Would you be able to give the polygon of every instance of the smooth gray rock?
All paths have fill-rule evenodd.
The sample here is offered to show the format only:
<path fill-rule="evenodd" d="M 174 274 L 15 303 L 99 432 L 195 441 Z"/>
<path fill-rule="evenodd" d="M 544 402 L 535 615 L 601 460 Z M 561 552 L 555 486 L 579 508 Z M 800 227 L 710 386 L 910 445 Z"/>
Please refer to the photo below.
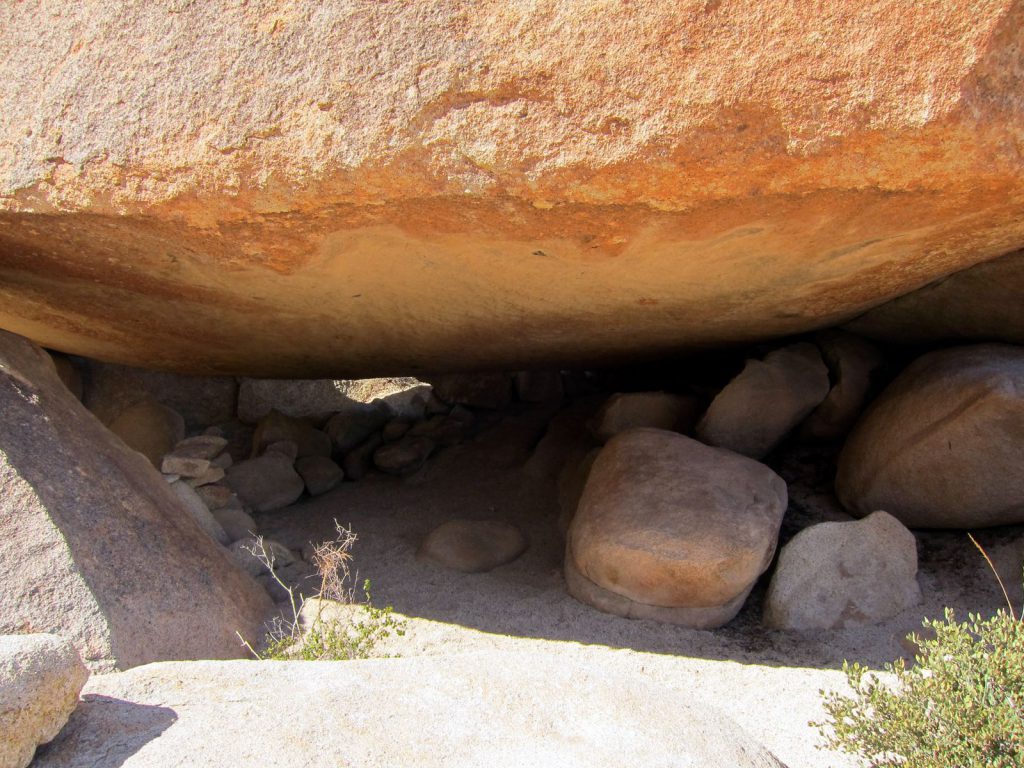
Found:
<path fill-rule="evenodd" d="M 890 514 L 878 511 L 861 520 L 850 522 L 831 522 L 814 525 L 800 532 L 782 548 L 765 601 L 764 622 L 768 627 L 786 629 L 834 629 L 880 622 L 920 603 L 923 597 L 916 578 L 918 562 L 915 536 Z"/>
<path fill-rule="evenodd" d="M 265 765 L 268 755 L 278 755 L 286 765 L 443 768 L 515 768 L 549 766 L 561 768 L 683 768 L 782 768 L 781 764 L 727 715 L 705 703 L 693 703 L 673 684 L 592 659 L 546 649 L 541 652 L 498 652 L 346 662 L 204 663 L 153 665 L 127 673 L 93 678 L 85 689 L 88 696 L 37 768 L 78 768 L 116 763 L 123 768 L 168 768 L 187 764 L 216 768 Z"/>
<path fill-rule="evenodd" d="M 373 463 L 379 469 L 389 474 L 400 475 L 412 474 L 423 466 L 426 461 L 436 448 L 434 441 L 429 438 L 421 436 L 408 436 L 392 443 L 387 443 L 376 449 L 373 454 Z"/>

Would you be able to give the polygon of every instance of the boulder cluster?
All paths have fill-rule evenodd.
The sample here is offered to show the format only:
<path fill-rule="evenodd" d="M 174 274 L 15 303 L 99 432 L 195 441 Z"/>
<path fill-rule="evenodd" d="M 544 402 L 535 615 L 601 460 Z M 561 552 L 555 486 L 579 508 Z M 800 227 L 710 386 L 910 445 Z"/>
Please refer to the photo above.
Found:
<path fill-rule="evenodd" d="M 558 401 L 562 395 L 561 375 L 541 372 L 435 376 L 430 383 L 413 378 L 350 380 L 286 380 L 242 379 L 234 389 L 220 393 L 221 407 L 197 414 L 183 399 L 170 397 L 163 379 L 149 375 L 141 382 L 137 370 L 87 362 L 88 377 L 101 391 L 84 388 L 86 402 L 127 446 L 144 455 L 162 474 L 184 511 L 277 601 L 287 600 L 289 588 L 301 591 L 315 585 L 313 565 L 299 552 L 259 535 L 258 515 L 279 512 L 304 498 L 324 495 L 345 480 L 358 481 L 375 472 L 400 478 L 418 473 L 433 455 L 476 434 L 482 426 L 477 412 L 504 408 L 515 400 L 527 403 Z M 529 545 L 522 531 L 504 521 L 453 520 L 426 536 L 418 557 L 439 566 L 465 572 L 487 571 L 518 557 Z M 54 358 L 68 386 L 82 379 L 80 371 L 65 357 Z M 212 413 L 219 423 L 205 426 Z"/>
<path fill-rule="evenodd" d="M 970 528 L 1024 522 L 1024 479 L 1019 471 L 1024 449 L 1024 349 L 1008 345 L 986 344 L 931 351 L 914 360 L 869 404 L 888 372 L 884 355 L 867 341 L 847 333 L 829 330 L 809 342 L 792 343 L 745 362 L 741 371 L 713 394 L 703 413 L 695 395 L 659 392 L 619 393 L 605 402 L 569 455 L 559 478 L 560 528 L 566 537 L 565 578 L 571 595 L 604 611 L 703 628 L 721 626 L 737 614 L 757 580 L 772 566 L 787 502 L 787 485 L 770 467 L 773 451 L 785 441 L 842 442 L 836 480 L 836 494 L 851 516 L 850 522 L 827 522 L 806 528 L 781 549 L 765 600 L 764 622 L 773 628 L 830 629 L 884 620 L 919 602 L 916 540 L 909 528 Z"/>

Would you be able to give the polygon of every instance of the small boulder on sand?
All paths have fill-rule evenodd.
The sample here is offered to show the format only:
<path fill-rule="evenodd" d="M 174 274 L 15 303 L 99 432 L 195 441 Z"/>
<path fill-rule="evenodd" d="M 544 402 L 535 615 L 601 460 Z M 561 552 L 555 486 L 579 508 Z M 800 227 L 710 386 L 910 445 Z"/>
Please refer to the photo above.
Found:
<path fill-rule="evenodd" d="M 296 501 L 301 495 L 305 487 L 303 480 L 295 471 L 292 461 L 287 457 L 281 454 L 270 452 L 262 456 L 237 463 L 228 468 L 224 481 L 226 485 L 236 492 L 243 503 L 258 512 L 267 512 L 282 508 Z"/>
<path fill-rule="evenodd" d="M 706 444 L 724 448 L 755 459 L 763 458 L 795 427 L 823 401 L 829 392 L 830 384 L 828 371 L 817 348 L 811 343 L 799 343 L 776 350 L 761 360 L 748 360 L 744 368 L 715 398 L 696 428 L 696 437 Z"/>
<path fill-rule="evenodd" d="M 823 523 L 805 528 L 783 547 L 765 601 L 764 622 L 769 627 L 787 629 L 834 629 L 879 622 L 921 602 L 922 596 L 917 580 L 917 553 L 915 536 L 895 518 L 879 510 L 860 521 Z"/>
<path fill-rule="evenodd" d="M 0 767 L 5 768 L 26 768 L 31 762 L 37 746 L 52 741 L 64 726 L 77 705 L 80 693 L 90 674 L 72 643 L 54 634 L 24 634 L 20 635 L 0 635 Z"/>
<path fill-rule="evenodd" d="M 330 458 L 321 456 L 308 456 L 299 458 L 295 461 L 295 468 L 305 484 L 307 491 L 313 496 L 321 495 L 337 486 L 344 479 L 344 474 L 341 468 Z"/>
<path fill-rule="evenodd" d="M 712 628 L 725 624 L 737 614 L 757 578 L 771 564 L 787 499 L 786 483 L 765 465 L 723 449 L 712 448 L 677 433 L 652 429 L 638 429 L 620 433 L 607 444 L 595 460 L 568 533 L 564 575 L 571 595 L 604 611 L 632 618 L 647 618 L 697 628 Z"/>
<path fill-rule="evenodd" d="M 467 573 L 485 572 L 517 559 L 526 549 L 529 541 L 519 528 L 507 522 L 488 520 L 460 520 L 448 521 L 431 531 L 424 539 L 417 553 L 418 558 L 442 567 Z"/>

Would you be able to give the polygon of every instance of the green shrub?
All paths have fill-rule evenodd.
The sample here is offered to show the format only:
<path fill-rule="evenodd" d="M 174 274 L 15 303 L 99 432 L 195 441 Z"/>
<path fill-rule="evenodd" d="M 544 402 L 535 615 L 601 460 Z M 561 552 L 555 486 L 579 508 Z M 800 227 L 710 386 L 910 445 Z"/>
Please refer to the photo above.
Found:
<path fill-rule="evenodd" d="M 356 618 L 349 622 L 324 618 L 321 611 L 316 615 L 308 629 L 302 632 L 297 621 L 292 624 L 292 631 L 284 633 L 268 633 L 266 650 L 256 656 L 262 660 L 301 660 L 305 661 L 365 659 L 382 656 L 377 649 L 378 643 L 388 638 L 393 633 L 402 637 L 405 633 L 405 621 L 395 616 L 391 606 L 380 608 L 373 606 L 370 591 L 370 581 L 366 580 L 363 586 L 365 602 L 357 606 Z"/>
<path fill-rule="evenodd" d="M 925 621 L 923 625 L 934 633 L 933 639 L 910 635 L 920 649 L 909 669 L 902 659 L 885 667 L 896 679 L 886 682 L 860 665 L 844 663 L 843 669 L 854 695 L 825 694 L 826 722 L 811 723 L 821 730 L 828 748 L 859 756 L 876 768 L 1018 768 L 1024 765 L 1024 625 L 1011 613 L 1001 611 L 987 621 L 971 613 L 967 622 L 957 623 L 953 611 L 946 608 L 944 621 Z"/>
<path fill-rule="evenodd" d="M 391 605 L 379 609 L 372 604 L 369 579 L 363 582 L 363 602 L 357 603 L 350 582 L 351 549 L 357 539 L 355 534 L 335 521 L 336 539 L 316 545 L 312 559 L 321 580 L 316 596 L 321 601 L 332 601 L 353 606 L 352 615 L 345 620 L 324 617 L 324 602 L 317 602 L 317 611 L 307 627 L 303 627 L 299 617 L 307 600 L 292 587 L 285 583 L 276 573 L 273 551 L 264 544 L 262 537 L 258 537 L 252 553 L 265 564 L 274 580 L 287 592 L 289 599 L 289 614 L 271 621 L 262 644 L 264 650 L 259 651 L 239 635 L 246 648 L 258 660 L 344 660 L 363 659 L 380 656 L 377 645 L 393 634 L 405 635 L 405 621 L 395 616 Z"/>

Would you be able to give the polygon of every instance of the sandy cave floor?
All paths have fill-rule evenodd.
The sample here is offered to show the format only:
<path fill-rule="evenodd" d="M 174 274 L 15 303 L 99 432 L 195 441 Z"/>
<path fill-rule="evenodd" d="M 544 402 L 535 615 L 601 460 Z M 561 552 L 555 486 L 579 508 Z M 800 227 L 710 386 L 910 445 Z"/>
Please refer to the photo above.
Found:
<path fill-rule="evenodd" d="M 728 626 L 711 632 L 607 615 L 576 601 L 566 593 L 561 572 L 563 542 L 557 530 L 556 462 L 530 456 L 552 413 L 539 408 L 503 417 L 471 441 L 437 454 L 418 474 L 402 480 L 377 474 L 259 519 L 262 533 L 295 549 L 333 537 L 334 521 L 351 526 L 359 537 L 353 553 L 359 581 L 371 579 L 374 605 L 390 605 L 409 620 L 406 636 L 389 640 L 382 652 L 408 657 L 492 650 L 548 650 L 607 663 L 626 664 L 662 680 L 675 680 L 687 699 L 706 701 L 732 716 L 791 768 L 855 765 L 841 756 L 816 750 L 817 733 L 806 723 L 821 716 L 819 689 L 841 686 L 844 658 L 877 667 L 908 651 L 900 640 L 920 626 L 922 617 L 939 617 L 947 604 L 964 617 L 969 610 L 988 614 L 1003 605 L 1003 597 L 987 565 L 963 532 L 918 532 L 922 604 L 878 626 L 832 631 L 797 632 L 768 630 L 759 623 L 767 578 L 757 585 L 740 614 Z M 463 575 L 417 561 L 415 554 L 421 540 L 432 528 L 452 518 L 499 519 L 515 523 L 526 532 L 532 544 L 522 558 L 488 573 Z M 807 524 L 847 518 L 830 494 L 832 458 L 809 449 L 789 449 L 768 460 L 790 485 L 790 505 L 781 535 L 782 544 Z M 1024 527 L 980 531 L 977 536 L 996 562 L 1019 605 Z"/>

